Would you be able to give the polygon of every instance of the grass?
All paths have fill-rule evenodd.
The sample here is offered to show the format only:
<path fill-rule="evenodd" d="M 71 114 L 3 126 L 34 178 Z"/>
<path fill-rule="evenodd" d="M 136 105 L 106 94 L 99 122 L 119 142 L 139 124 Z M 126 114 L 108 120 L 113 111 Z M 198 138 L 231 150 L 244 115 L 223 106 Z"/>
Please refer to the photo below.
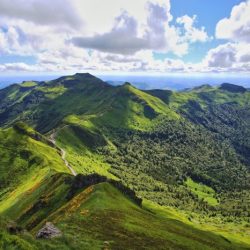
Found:
<path fill-rule="evenodd" d="M 68 169 L 65 165 L 60 156 L 57 149 L 53 148 L 44 142 L 32 138 L 27 134 L 35 132 L 30 128 L 26 127 L 25 131 L 12 128 L 0 130 L 1 149 L 0 154 L 0 168 L 1 174 L 0 178 L 1 182 L 0 210 L 2 212 L 20 200 L 23 194 L 41 182 L 45 178 L 56 172 L 62 172 L 69 173 Z"/>
<path fill-rule="evenodd" d="M 26 88 L 33 87 L 37 86 L 37 83 L 33 81 L 26 81 L 22 83 L 21 86 L 24 87 L 28 87 Z"/>
<path fill-rule="evenodd" d="M 84 127 L 93 131 L 96 129 L 95 125 L 91 122 L 91 118 L 96 117 L 94 116 L 89 115 L 79 116 L 74 115 L 70 115 L 64 118 L 64 123 L 71 125 L 83 126 Z"/>
<path fill-rule="evenodd" d="M 218 89 L 218 87 L 207 87 L 205 86 L 201 88 L 194 88 L 193 90 L 181 92 L 174 92 L 170 95 L 169 100 L 169 105 L 171 109 L 176 110 L 186 104 L 187 104 L 188 101 L 192 100 L 198 102 L 203 109 L 205 109 L 210 105 L 210 101 L 211 101 L 215 104 L 219 104 L 230 103 L 234 102 L 242 106 L 250 104 L 250 92 L 245 92 L 244 94 L 240 93 L 234 93 L 223 90 Z"/>
<path fill-rule="evenodd" d="M 46 248 L 51 249 L 58 246 L 62 249 L 81 247 L 83 249 L 101 249 L 106 240 L 110 246 L 116 248 L 122 245 L 123 248 L 130 249 L 142 247 L 146 249 L 152 249 L 152 244 L 157 249 L 170 247 L 174 249 L 183 248 L 195 249 L 199 248 L 206 249 L 224 249 L 228 247 L 234 249 L 238 249 L 237 245 L 227 243 L 224 239 L 212 234 L 194 229 L 192 224 L 182 215 L 178 214 L 174 209 L 164 208 L 148 202 L 144 203 L 144 210 L 138 207 L 125 197 L 117 190 L 109 184 L 99 184 L 78 194 L 78 195 L 68 202 L 64 198 L 68 189 L 63 176 L 54 177 L 51 181 L 51 175 L 53 171 L 64 172 L 63 168 L 59 167 L 48 159 L 48 165 L 54 165 L 52 172 L 46 167 L 42 168 L 35 174 L 31 171 L 23 181 L 14 191 L 5 195 L 0 204 L 1 214 L 17 220 L 23 225 L 34 225 L 34 222 L 38 220 L 38 224 L 32 230 L 33 234 L 43 224 L 45 220 L 51 220 L 65 233 L 62 239 L 55 239 L 48 243 L 44 241 L 35 242 L 31 235 L 12 236 L 5 232 L 1 232 L 2 244 L 14 245 L 19 249 Z M 7 142 L 24 136 L 27 140 L 25 145 L 31 145 L 32 149 L 40 154 L 44 158 L 53 153 L 45 150 L 52 150 L 47 146 L 24 135 L 20 135 L 14 130 L 3 131 Z M 85 152 L 81 159 L 86 162 L 88 158 L 86 154 L 91 152 L 88 147 L 84 148 L 82 142 L 77 142 L 76 138 L 71 138 L 72 133 L 67 134 L 68 128 L 66 127 L 58 135 L 63 134 L 63 139 L 68 140 L 66 145 L 71 145 L 72 151 L 76 152 L 77 147 L 81 144 L 80 150 Z M 39 200 L 41 195 L 48 205 L 44 208 L 42 208 L 27 217 L 25 215 L 30 208 Z M 204 192 L 213 192 L 207 187 L 202 187 L 189 180 L 188 183 L 191 188 L 198 188 Z M 101 163 L 95 159 L 96 163 L 91 165 L 92 170 L 102 173 L 104 172 L 94 168 Z M 33 133 L 32 129 L 27 128 L 27 133 Z M 224 234 L 233 239 L 230 234 Z"/>
<path fill-rule="evenodd" d="M 250 244 L 250 240 L 248 236 L 250 232 L 250 228 L 248 224 L 244 223 L 223 223 L 220 221 L 216 222 L 215 220 L 209 221 L 206 216 L 201 218 L 200 214 L 191 213 L 191 214 L 184 211 L 180 211 L 171 207 L 161 206 L 148 200 L 144 200 L 143 204 L 145 209 L 147 209 L 162 217 L 174 219 L 180 221 L 197 229 L 209 232 L 211 232 L 224 238 L 231 242 L 234 242 L 246 247 L 249 248 Z M 191 222 L 190 217 L 193 217 L 192 221 Z"/>
<path fill-rule="evenodd" d="M 199 198 L 204 200 L 205 201 L 210 205 L 215 206 L 219 204 L 218 200 L 215 197 L 216 194 L 214 190 L 210 187 L 206 186 L 206 185 L 194 182 L 191 178 L 188 178 L 186 182 L 185 182 L 186 184 L 194 194 L 198 195 Z"/>
<path fill-rule="evenodd" d="M 64 149 L 67 153 L 66 157 L 68 161 L 76 172 L 79 173 L 84 174 L 97 173 L 101 175 L 107 176 L 110 178 L 117 179 L 113 175 L 108 172 L 110 166 L 102 160 L 102 156 L 94 152 L 90 149 L 96 145 L 92 145 L 86 144 L 87 140 L 96 141 L 97 146 L 100 139 L 103 143 L 104 138 L 100 138 L 92 139 L 96 134 L 87 129 L 88 130 L 73 130 L 70 126 L 66 126 L 58 131 L 57 138 L 57 142 L 60 147 Z M 87 137 L 84 133 L 90 133 Z"/>
<path fill-rule="evenodd" d="M 70 80 L 72 83 L 64 85 L 64 82 L 58 83 L 48 84 L 45 86 L 37 87 L 37 90 L 45 92 L 48 98 L 54 100 L 48 105 L 44 102 L 41 107 L 41 110 L 46 110 L 46 113 L 53 113 L 60 124 L 61 120 L 72 122 L 76 122 L 76 117 L 80 118 L 81 122 L 87 123 L 87 120 L 96 127 L 108 126 L 119 127 L 143 130 L 150 130 L 159 119 L 163 116 L 169 119 L 179 119 L 180 116 L 174 111 L 169 108 L 168 105 L 158 98 L 150 95 L 129 85 L 118 87 L 109 86 L 98 80 L 94 79 L 90 85 L 87 80 L 80 82 L 75 78 L 70 77 L 70 79 L 66 79 L 65 83 Z M 48 131 L 52 129 L 53 125 L 50 120 L 52 116 L 43 118 L 37 128 Z M 43 124 L 45 119 L 47 125 Z M 74 88 L 70 88 L 71 84 Z M 54 119 L 52 123 L 56 123 Z"/>
<path fill-rule="evenodd" d="M 20 224 L 30 227 L 30 231 L 34 236 L 38 229 L 47 221 L 52 221 L 63 233 L 63 237 L 56 239 L 34 241 L 31 235 L 18 235 L 20 240 L 25 240 L 29 236 L 29 243 L 40 249 L 103 249 L 106 245 L 112 249 L 247 249 L 247 245 L 242 243 L 235 243 L 232 239 L 228 240 L 224 237 L 208 231 L 199 229 L 189 222 L 180 214 L 172 209 L 161 207 L 150 202 L 145 201 L 142 209 L 131 201 L 131 200 L 109 183 L 102 183 L 86 188 L 79 192 L 70 200 L 64 199 L 69 189 L 69 182 L 64 181 L 67 177 L 60 174 L 49 179 L 37 186 L 27 204 L 25 200 L 20 201 L 31 209 L 31 204 L 42 197 L 46 201 L 48 205 L 37 210 L 33 208 L 29 212 L 29 217 L 25 216 L 28 210 L 23 209 L 23 216 L 19 217 Z M 9 216 L 14 214 L 9 209 Z M 35 221 L 39 224 L 31 224 Z"/>
<path fill-rule="evenodd" d="M 7 232 L 3 230 L 0 230 L 0 249 L 9 250 L 30 250 L 39 249 L 27 240 L 21 238 L 21 237 L 14 235 L 12 235 Z M 30 238 L 29 239 L 30 241 Z M 33 241 L 34 243 L 34 240 Z"/>
<path fill-rule="evenodd" d="M 167 104 L 157 96 L 167 95 L 164 93 L 151 94 L 137 89 L 129 84 L 117 87 L 111 86 L 92 76 L 75 74 L 77 75 L 62 77 L 56 80 L 41 84 L 35 85 L 37 82 L 28 81 L 19 86 L 14 86 L 1 92 L 6 94 L 2 101 L 7 102 L 11 101 L 10 107 L 18 110 L 25 108 L 19 118 L 29 120 L 35 112 L 39 119 L 31 122 L 38 130 L 45 133 L 51 130 L 71 115 L 79 117 L 85 116 L 95 127 L 110 126 L 150 131 L 165 118 L 172 120 L 181 119 L 181 115 L 176 111 L 184 105 L 190 100 L 198 101 L 202 108 L 206 108 L 209 103 L 208 99 L 212 99 L 215 103 L 236 102 L 242 105 L 249 104 L 250 93 L 239 94 L 221 90 L 215 87 L 207 87 L 197 88 L 191 91 L 173 92 L 167 96 Z M 23 102 L 25 97 L 35 99 L 28 108 L 23 107 Z M 10 124 L 18 117 L 11 115 L 6 123 Z M 26 87 L 26 91 L 18 91 L 21 89 Z M 41 94 L 43 100 L 40 104 Z M 30 91 L 29 87 L 34 87 Z"/>
<path fill-rule="evenodd" d="M 173 119 L 179 119 L 179 115 L 173 111 L 169 109 L 167 105 L 164 102 L 157 98 L 149 95 L 130 86 L 122 86 L 117 91 L 117 93 L 109 107 L 100 115 L 93 118 L 92 121 L 99 127 L 105 126 L 109 126 L 129 129 L 138 130 L 148 131 L 155 127 L 162 118 L 165 117 L 170 120 Z"/>
<path fill-rule="evenodd" d="M 58 97 L 64 93 L 67 89 L 64 86 L 60 85 L 62 86 L 58 85 L 60 86 L 47 87 L 49 86 L 40 86 L 36 88 L 36 90 L 44 92 L 46 97 L 50 99 L 54 99 Z"/>

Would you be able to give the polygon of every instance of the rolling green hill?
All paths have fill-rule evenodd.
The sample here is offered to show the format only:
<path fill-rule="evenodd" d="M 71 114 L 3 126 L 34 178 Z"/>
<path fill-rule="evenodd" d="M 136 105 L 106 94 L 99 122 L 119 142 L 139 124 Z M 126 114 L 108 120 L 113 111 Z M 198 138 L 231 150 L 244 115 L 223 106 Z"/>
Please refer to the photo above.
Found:
<path fill-rule="evenodd" d="M 25 82 L 0 90 L 0 137 L 1 141 L 0 162 L 0 248 L 7 249 L 174 249 L 250 249 L 249 235 L 250 229 L 250 92 L 242 87 L 230 84 L 223 84 L 217 87 L 205 85 L 192 89 L 176 92 L 165 90 L 139 90 L 127 82 L 120 86 L 112 86 L 87 73 L 63 77 L 47 82 Z M 35 238 L 36 233 L 48 220 L 62 231 L 62 237 L 47 240 L 39 240 Z M 139 207 L 137 196 L 144 201 Z M 78 175 L 73 177 L 71 167 Z"/>
<path fill-rule="evenodd" d="M 39 132 L 47 132 L 60 124 L 65 117 L 74 114 L 82 117 L 82 120 L 86 116 L 96 124 L 101 125 L 111 125 L 115 127 L 121 127 L 135 129 L 146 129 L 151 126 L 157 118 L 163 115 L 176 120 L 179 116 L 167 106 L 164 102 L 133 87 L 129 83 L 122 86 L 114 87 L 103 82 L 97 78 L 89 74 L 77 74 L 70 77 L 62 77 L 56 80 L 45 83 L 41 83 L 36 86 L 28 87 L 23 87 L 23 85 L 17 85 L 0 91 L 0 95 L 5 96 L 1 101 L 2 111 L 0 114 L 0 124 L 5 125 L 11 124 L 19 119 L 28 123 L 36 128 Z M 7 106 L 3 104 L 9 102 Z M 21 90 L 24 93 L 20 94 Z"/>

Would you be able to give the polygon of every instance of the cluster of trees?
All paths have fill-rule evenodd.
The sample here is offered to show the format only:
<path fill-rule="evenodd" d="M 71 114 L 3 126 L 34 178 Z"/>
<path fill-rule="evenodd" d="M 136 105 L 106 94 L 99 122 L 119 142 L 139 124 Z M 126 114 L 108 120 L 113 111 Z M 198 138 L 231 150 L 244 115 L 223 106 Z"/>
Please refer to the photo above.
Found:
<path fill-rule="evenodd" d="M 102 154 L 108 163 L 112 166 L 111 172 L 117 176 L 134 190 L 142 197 L 153 200 L 163 205 L 169 205 L 184 209 L 202 211 L 206 213 L 214 213 L 215 211 L 225 215 L 242 216 L 248 216 L 245 210 L 250 208 L 249 203 L 249 191 L 250 183 L 249 172 L 246 166 L 241 160 L 239 155 L 233 146 L 230 140 L 218 133 L 213 132 L 200 125 L 183 120 L 181 121 L 166 121 L 150 132 L 119 129 L 108 129 L 105 133 L 116 147 L 116 150 L 111 150 L 107 147 L 98 148 L 98 152 Z M 184 183 L 190 176 L 195 182 L 202 183 L 213 188 L 216 192 L 218 201 L 220 201 L 218 206 L 212 206 L 192 192 Z M 234 205 L 230 206 L 227 204 L 230 199 L 234 201 Z M 236 191 L 238 199 L 233 198 Z M 243 203 L 241 197 L 245 197 Z"/>
<path fill-rule="evenodd" d="M 180 111 L 185 117 L 195 124 L 200 125 L 214 134 L 217 135 L 218 139 L 223 141 L 227 140 L 235 150 L 241 162 L 245 165 L 250 169 L 250 109 L 250 105 L 241 105 L 233 102 L 231 103 L 217 104 L 209 105 L 207 109 L 202 109 L 197 108 L 197 103 L 195 106 L 194 102 L 188 102 Z"/>

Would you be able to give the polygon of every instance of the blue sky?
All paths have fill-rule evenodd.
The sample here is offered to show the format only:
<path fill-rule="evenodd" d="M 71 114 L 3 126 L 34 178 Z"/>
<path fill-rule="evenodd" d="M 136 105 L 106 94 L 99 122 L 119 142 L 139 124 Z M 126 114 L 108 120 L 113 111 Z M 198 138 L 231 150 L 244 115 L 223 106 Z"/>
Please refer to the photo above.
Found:
<path fill-rule="evenodd" d="M 176 17 L 185 15 L 186 14 L 191 15 L 189 16 L 197 15 L 199 23 L 206 27 L 206 29 L 210 35 L 214 35 L 216 24 L 222 19 L 230 16 L 231 11 L 234 6 L 244 1 L 240 0 L 187 0 L 171 0 L 171 11 L 172 15 Z"/>
<path fill-rule="evenodd" d="M 176 17 L 185 15 L 186 14 L 190 16 L 197 15 L 198 17 L 198 23 L 205 27 L 207 32 L 209 36 L 215 36 L 215 28 L 218 22 L 222 19 L 229 16 L 233 7 L 238 4 L 242 2 L 241 0 L 204 0 L 206 1 L 198 0 L 171 0 L 171 11 L 172 15 Z M 183 57 L 184 61 L 199 62 L 206 54 L 208 50 L 216 47 L 221 44 L 226 42 L 223 40 L 217 39 L 213 39 L 204 44 L 196 44 L 192 45 L 190 49 L 190 53 Z"/>
<path fill-rule="evenodd" d="M 223 74 L 228 73 L 245 75 L 250 73 L 250 14 L 250 1 L 232 0 L 136 0 L 108 0 L 104 1 L 96 0 L 31 0 L 23 1 L 21 6 L 19 0 L 0 0 L 0 74 L 24 74 L 29 73 L 40 74 L 44 73 L 49 74 L 87 71 L 100 73 L 131 74 L 168 74 L 175 73 L 200 74 Z"/>

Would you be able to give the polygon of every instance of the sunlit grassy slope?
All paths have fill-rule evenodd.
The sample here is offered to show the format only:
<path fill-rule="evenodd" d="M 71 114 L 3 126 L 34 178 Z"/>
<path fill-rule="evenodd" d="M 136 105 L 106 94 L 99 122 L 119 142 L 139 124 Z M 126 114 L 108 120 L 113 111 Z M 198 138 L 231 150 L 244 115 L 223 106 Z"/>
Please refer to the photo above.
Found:
<path fill-rule="evenodd" d="M 63 174 L 56 174 L 33 188 L 28 194 L 15 205 L 6 210 L 4 215 L 16 220 L 20 226 L 28 228 L 31 234 L 22 232 L 16 236 L 10 235 L 2 229 L 0 234 L 1 240 L 1 244 L 7 246 L 16 241 L 20 245 L 20 249 L 25 249 L 28 245 L 35 248 L 42 249 L 102 249 L 105 247 L 112 249 L 247 249 L 247 245 L 234 243 L 219 235 L 197 229 L 190 223 L 186 223 L 182 222 L 182 217 L 177 213 L 173 214 L 171 210 L 161 208 L 150 203 L 145 203 L 141 208 L 111 184 L 106 182 L 93 185 L 80 189 L 72 196 L 72 185 L 73 177 Z M 61 238 L 49 240 L 35 240 L 32 235 L 35 235 L 38 229 L 43 226 L 46 221 L 51 221 L 64 233 Z"/>
<path fill-rule="evenodd" d="M 19 201 L 24 193 L 33 186 L 40 183 L 45 178 L 56 172 L 64 172 L 69 173 L 69 172 L 62 160 L 57 149 L 51 147 L 48 143 L 47 139 L 24 124 L 20 123 L 11 128 L 0 130 L 1 149 L 0 152 L 0 212 Z"/>
<path fill-rule="evenodd" d="M 215 191 L 210 187 L 206 186 L 206 185 L 194 182 L 191 178 L 188 178 L 186 182 L 186 185 L 190 188 L 193 193 L 197 194 L 199 198 L 204 200 L 209 204 L 213 206 L 214 206 L 218 205 L 218 201 L 215 197 Z"/>
<path fill-rule="evenodd" d="M 110 166 L 104 162 L 103 157 L 96 152 L 94 152 L 94 149 L 99 146 L 104 146 L 109 142 L 101 135 L 103 134 L 98 133 L 93 129 L 87 127 L 79 122 L 79 125 L 67 125 L 63 127 L 58 129 L 57 136 L 57 144 L 61 147 L 66 150 L 67 154 L 67 159 L 75 170 L 79 173 L 85 174 L 96 173 L 107 176 L 111 178 L 116 178 L 108 172 Z"/>

